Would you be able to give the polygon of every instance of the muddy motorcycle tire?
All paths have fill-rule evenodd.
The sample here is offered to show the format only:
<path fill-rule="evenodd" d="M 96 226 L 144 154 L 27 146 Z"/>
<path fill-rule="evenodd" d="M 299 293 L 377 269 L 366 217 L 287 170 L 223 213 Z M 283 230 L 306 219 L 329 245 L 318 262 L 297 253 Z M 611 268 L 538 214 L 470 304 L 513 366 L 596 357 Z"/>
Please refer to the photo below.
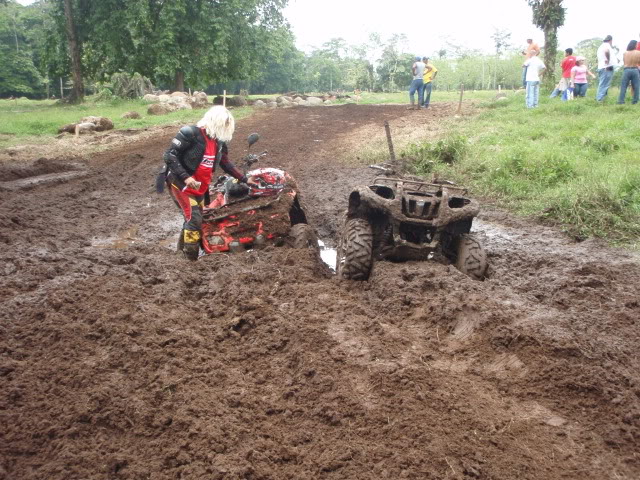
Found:
<path fill-rule="evenodd" d="M 298 249 L 303 249 L 307 248 L 318 249 L 318 241 L 315 233 L 313 229 L 310 225 L 303 223 L 299 223 L 292 226 L 290 233 L 291 243 L 292 247 Z"/>
<path fill-rule="evenodd" d="M 459 238 L 457 244 L 455 267 L 463 273 L 476 280 L 484 280 L 486 273 L 488 264 L 487 262 L 486 253 L 482 244 L 477 238 L 469 234 L 462 234 Z"/>
<path fill-rule="evenodd" d="M 337 255 L 337 273 L 339 277 L 351 280 L 368 280 L 371 272 L 373 261 L 373 234 L 371 226 L 368 221 L 358 218 L 346 219 L 343 229 L 339 244 Z"/>

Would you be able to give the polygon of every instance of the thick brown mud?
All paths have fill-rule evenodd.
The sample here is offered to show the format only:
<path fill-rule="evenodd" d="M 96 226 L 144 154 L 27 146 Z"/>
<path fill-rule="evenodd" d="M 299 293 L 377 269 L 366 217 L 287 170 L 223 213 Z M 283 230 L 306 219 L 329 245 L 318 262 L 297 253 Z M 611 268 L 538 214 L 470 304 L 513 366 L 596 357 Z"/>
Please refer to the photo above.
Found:
<path fill-rule="evenodd" d="M 433 262 L 376 263 L 369 283 L 338 281 L 312 251 L 272 247 L 240 254 L 208 256 L 189 264 L 173 252 L 181 220 L 169 197 L 154 194 L 153 181 L 162 154 L 176 130 L 173 126 L 148 139 L 85 159 L 86 176 L 58 184 L 39 185 L 26 191 L 0 191 L 0 478 L 13 479 L 446 479 L 635 479 L 640 477 L 640 263 L 636 255 L 590 240 L 577 244 L 556 229 L 513 217 L 493 207 L 485 207 L 474 228 L 486 246 L 491 266 L 488 280 L 475 282 L 449 266 Z M 244 155 L 243 137 L 255 130 L 263 136 L 257 147 L 270 151 L 262 165 L 286 168 L 298 180 L 309 219 L 325 242 L 333 243 L 350 188 L 375 176 L 364 166 L 342 163 L 343 139 L 367 126 L 410 121 L 430 129 L 442 118 L 455 114 L 455 106 L 435 105 L 429 116 L 397 106 L 356 106 L 265 111 L 240 122 L 231 150 L 233 159 Z M 44 163 L 24 167 L 5 162 L 0 167 L 6 181 L 65 171 Z"/>

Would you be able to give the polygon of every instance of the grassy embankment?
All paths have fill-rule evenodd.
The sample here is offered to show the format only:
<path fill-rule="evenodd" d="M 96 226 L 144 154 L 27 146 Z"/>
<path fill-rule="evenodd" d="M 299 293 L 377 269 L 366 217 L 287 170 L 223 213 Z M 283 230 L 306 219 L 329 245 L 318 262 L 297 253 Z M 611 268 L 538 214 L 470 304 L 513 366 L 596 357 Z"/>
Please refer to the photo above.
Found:
<path fill-rule="evenodd" d="M 86 103 L 79 105 L 61 105 L 51 100 L 0 100 L 0 148 L 4 148 L 14 145 L 35 142 L 46 142 L 55 138 L 59 127 L 71 123 L 76 123 L 86 116 L 104 116 L 110 118 L 114 123 L 114 129 L 140 128 L 177 123 L 182 123 L 186 124 L 195 122 L 201 118 L 204 110 L 182 110 L 159 116 L 150 115 L 146 114 L 149 104 L 140 100 L 117 100 L 102 102 L 96 102 L 89 98 Z M 141 114 L 142 119 L 122 119 L 120 115 L 129 111 L 135 111 Z M 248 115 L 252 109 L 246 108 L 239 108 L 234 110 L 234 116 L 238 119 Z"/>
<path fill-rule="evenodd" d="M 640 105 L 614 105 L 617 91 L 613 89 L 606 105 L 595 103 L 592 90 L 590 98 L 564 102 L 557 99 L 542 98 L 539 109 L 527 110 L 524 106 L 524 94 L 512 94 L 505 100 L 487 102 L 476 116 L 450 120 L 439 139 L 410 144 L 400 152 L 417 173 L 428 175 L 434 172 L 441 177 L 453 179 L 468 186 L 474 194 L 494 199 L 500 204 L 520 213 L 550 220 L 562 225 L 565 230 L 579 238 L 595 236 L 636 248 L 640 246 Z"/>

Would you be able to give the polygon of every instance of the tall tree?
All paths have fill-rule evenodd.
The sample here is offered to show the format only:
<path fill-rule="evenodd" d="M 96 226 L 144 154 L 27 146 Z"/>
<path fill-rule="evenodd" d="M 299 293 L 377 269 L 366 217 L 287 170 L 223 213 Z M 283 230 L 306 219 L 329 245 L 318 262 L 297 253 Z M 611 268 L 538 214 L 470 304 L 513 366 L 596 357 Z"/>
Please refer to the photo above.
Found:
<path fill-rule="evenodd" d="M 78 103 L 83 101 L 84 97 L 84 86 L 82 70 L 81 51 L 81 45 L 78 40 L 72 0 L 63 0 L 66 32 L 69 47 L 69 51 L 71 58 L 71 63 L 73 82 L 73 87 L 69 99 L 70 103 Z"/>
<path fill-rule="evenodd" d="M 545 85 L 550 86 L 555 85 L 555 69 L 557 50 L 558 45 L 557 34 L 558 28 L 564 25 L 566 9 L 562 5 L 562 0 L 526 0 L 532 9 L 533 15 L 533 23 L 544 32 L 545 39 L 544 54 L 544 62 L 547 69 L 545 76 Z"/>

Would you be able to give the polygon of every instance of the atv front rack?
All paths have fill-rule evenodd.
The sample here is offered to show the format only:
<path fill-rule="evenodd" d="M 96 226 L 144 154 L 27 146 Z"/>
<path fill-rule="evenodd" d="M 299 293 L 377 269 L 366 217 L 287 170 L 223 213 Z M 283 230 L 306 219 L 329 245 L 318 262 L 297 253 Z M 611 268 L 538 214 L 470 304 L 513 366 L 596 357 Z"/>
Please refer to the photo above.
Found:
<path fill-rule="evenodd" d="M 435 190 L 439 190 L 443 188 L 446 188 L 450 190 L 458 190 L 460 195 L 467 195 L 467 189 L 463 187 L 447 184 L 432 183 L 391 177 L 377 177 L 373 180 L 375 185 L 381 185 L 388 184 L 392 185 L 403 184 L 403 190 L 412 190 L 416 192 Z"/>

